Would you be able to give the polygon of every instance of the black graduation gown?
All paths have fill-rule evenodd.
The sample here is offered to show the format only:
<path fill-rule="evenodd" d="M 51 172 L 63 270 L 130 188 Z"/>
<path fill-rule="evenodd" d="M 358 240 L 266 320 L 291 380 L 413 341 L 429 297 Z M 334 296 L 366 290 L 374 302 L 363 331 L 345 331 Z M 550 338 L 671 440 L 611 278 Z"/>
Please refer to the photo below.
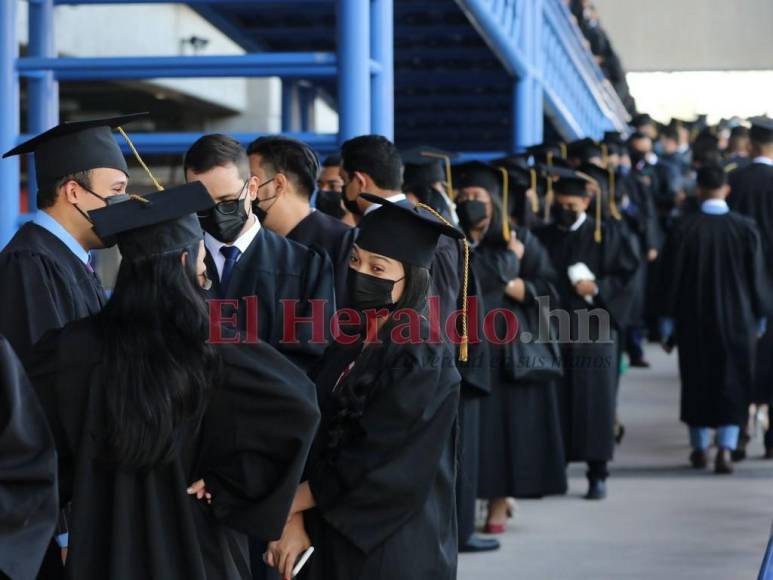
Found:
<path fill-rule="evenodd" d="M 45 229 L 33 223 L 26 223 L 16 234 L 0 254 L 0 334 L 5 335 L 22 360 L 34 343 L 49 329 L 62 327 L 69 322 L 94 314 L 101 310 L 105 300 L 104 292 L 96 276 L 55 236 Z"/>
<path fill-rule="evenodd" d="M 761 240 L 764 264 L 764 281 L 766 294 L 773 294 L 773 167 L 759 163 L 750 164 L 729 174 L 729 184 L 732 189 L 727 201 L 731 209 L 756 221 Z M 773 349 L 773 331 L 767 331 L 758 342 L 758 352 L 752 399 L 754 403 L 773 404 L 773 356 L 769 356 Z M 769 319 L 769 323 L 773 322 L 773 310 L 764 313 Z"/>
<path fill-rule="evenodd" d="M 56 450 L 43 411 L 20 363 L 7 340 L 0 336 L 0 572 L 0 578 L 7 577 L 20 580 L 30 580 L 36 577 L 44 555 L 50 543 L 58 517 Z"/>
<path fill-rule="evenodd" d="M 351 251 L 355 236 L 355 230 L 337 219 L 320 211 L 312 211 L 287 234 L 287 238 L 298 243 L 324 251 L 330 260 L 334 271 L 335 279 L 336 301 L 338 308 L 348 306 L 347 275 Z"/>
<path fill-rule="evenodd" d="M 557 287 L 562 309 L 569 311 L 571 342 L 562 337 L 562 351 L 564 375 L 563 386 L 559 391 L 563 418 L 565 447 L 567 461 L 607 461 L 612 459 L 614 448 L 613 428 L 615 419 L 616 391 L 619 369 L 616 336 L 620 319 L 626 316 L 625 292 L 640 260 L 635 244 L 622 228 L 608 227 L 603 230 L 601 244 L 594 240 L 595 221 L 590 217 L 575 231 L 564 230 L 553 223 L 535 232 L 545 247 L 557 274 Z M 595 276 L 599 292 L 591 306 L 575 292 L 567 273 L 568 266 L 579 262 L 584 262 Z M 611 324 L 609 342 L 601 341 L 599 318 L 588 314 L 597 309 L 600 314 L 608 313 Z M 577 340 L 583 319 L 589 319 L 587 336 L 590 340 Z"/>
<path fill-rule="evenodd" d="M 333 455 L 326 453 L 331 438 L 328 430 L 337 409 L 331 393 L 343 369 L 358 356 L 359 346 L 332 345 L 326 354 L 316 380 L 323 411 L 323 419 L 307 469 L 308 480 L 318 507 L 305 513 L 306 526 L 316 551 L 302 579 L 323 580 L 451 580 L 456 578 L 457 534 L 454 505 L 455 425 L 458 402 L 460 377 L 454 365 L 442 362 L 446 352 L 445 346 L 425 344 L 396 346 L 393 365 L 381 358 L 382 368 L 353 369 L 343 381 L 355 380 L 363 371 L 375 377 L 361 415 L 350 428 L 358 431 L 354 437 L 351 430 Z"/>
<path fill-rule="evenodd" d="M 491 396 L 481 400 L 479 496 L 488 499 L 500 497 L 535 497 L 565 493 L 567 485 L 558 401 L 557 386 L 553 381 L 528 383 L 515 381 L 507 367 L 512 360 L 506 351 L 511 345 L 491 345 L 492 357 Z M 498 307 L 513 311 L 519 319 L 523 313 L 522 306 L 505 295 L 505 287 L 510 280 L 521 276 L 526 285 L 527 303 L 546 295 L 556 302 L 552 281 L 556 277 L 547 254 L 537 238 L 527 228 L 518 227 L 513 230 L 526 249 L 521 260 L 504 245 L 485 242 L 475 248 L 473 266 L 481 287 L 484 308 L 487 313 Z M 498 336 L 502 337 L 505 331 L 499 331 Z"/>
<path fill-rule="evenodd" d="M 743 425 L 747 418 L 752 384 L 757 323 L 770 299 L 764 287 L 764 268 L 760 240 L 756 226 L 752 220 L 732 212 L 720 216 L 698 212 L 683 219 L 670 234 L 663 255 L 663 293 L 662 314 L 676 320 L 676 338 L 682 387 L 681 420 L 691 426 Z"/>
<path fill-rule="evenodd" d="M 206 258 L 209 278 L 214 282 L 210 294 L 211 298 L 239 299 L 239 308 L 237 316 L 237 328 L 245 333 L 250 306 L 244 297 L 257 297 L 257 337 L 274 347 L 303 369 L 311 368 L 324 352 L 330 333 L 330 321 L 335 305 L 334 277 L 330 260 L 322 253 L 292 241 L 261 227 L 255 238 L 238 261 L 234 268 L 227 292 L 223 295 L 220 290 L 216 268 L 209 253 Z M 284 333 L 286 321 L 281 300 L 296 301 L 295 312 L 296 320 L 313 317 L 315 301 L 319 306 L 317 312 L 322 312 L 317 325 L 323 339 L 315 342 L 313 334 L 314 330 L 309 322 L 298 323 L 293 337 L 292 326 L 288 324 L 288 335 Z M 224 315 L 232 315 L 234 311 L 226 306 L 223 310 Z"/>
<path fill-rule="evenodd" d="M 104 401 L 103 363 L 102 342 L 93 317 L 72 324 L 43 338 L 25 363 L 48 418 L 57 445 L 61 504 L 72 501 L 67 578 L 82 579 L 135 580 L 139 578 L 188 579 L 250 579 L 245 533 L 268 540 L 280 537 L 319 418 L 313 386 L 306 376 L 268 345 L 217 345 L 223 364 L 222 386 L 213 387 L 201 425 L 181 424 L 176 432 L 176 450 L 171 461 L 142 472 L 116 471 L 98 460 Z M 186 494 L 187 485 L 203 477 L 214 499 L 210 506 Z"/>

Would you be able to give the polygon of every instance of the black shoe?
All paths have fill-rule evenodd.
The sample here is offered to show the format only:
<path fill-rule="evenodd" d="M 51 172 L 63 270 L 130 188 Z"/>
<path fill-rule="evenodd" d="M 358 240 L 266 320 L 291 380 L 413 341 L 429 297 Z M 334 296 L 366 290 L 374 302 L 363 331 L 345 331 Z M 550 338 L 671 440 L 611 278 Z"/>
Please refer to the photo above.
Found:
<path fill-rule="evenodd" d="M 695 449 L 691 453 L 689 458 L 691 465 L 695 469 L 705 469 L 708 464 L 708 458 L 705 450 Z"/>
<path fill-rule="evenodd" d="M 725 448 L 720 448 L 717 452 L 715 460 L 715 474 L 732 474 L 734 470 L 730 450 Z"/>
<path fill-rule="evenodd" d="M 461 553 L 468 553 L 492 551 L 500 548 L 501 546 L 499 541 L 495 539 L 482 538 L 476 534 L 472 534 L 467 540 L 467 541 L 460 545 L 458 551 Z"/>
<path fill-rule="evenodd" d="M 650 365 L 651 366 L 649 362 L 643 358 L 640 358 L 636 359 L 632 359 L 629 364 L 630 367 L 635 368 L 650 368 Z"/>
<path fill-rule="evenodd" d="M 746 460 L 747 456 L 745 448 L 739 448 L 732 451 L 731 454 L 732 461 L 736 463 Z"/>
<path fill-rule="evenodd" d="M 765 454 L 763 455 L 763 459 L 773 459 L 773 448 L 766 448 Z"/>
<path fill-rule="evenodd" d="M 606 480 L 592 479 L 589 482 L 589 488 L 587 493 L 584 497 L 584 499 L 591 500 L 602 500 L 606 498 L 607 494 Z"/>

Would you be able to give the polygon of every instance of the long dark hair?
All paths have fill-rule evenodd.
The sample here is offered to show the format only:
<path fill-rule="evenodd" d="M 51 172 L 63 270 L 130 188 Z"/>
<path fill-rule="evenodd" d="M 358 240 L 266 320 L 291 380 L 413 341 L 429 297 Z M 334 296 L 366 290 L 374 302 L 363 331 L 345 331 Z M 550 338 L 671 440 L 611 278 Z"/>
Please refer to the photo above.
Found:
<path fill-rule="evenodd" d="M 173 453 L 175 430 L 185 420 L 199 421 L 204 411 L 208 389 L 216 379 L 219 361 L 212 347 L 207 341 L 209 328 L 207 306 L 197 280 L 195 265 L 199 249 L 198 245 L 188 249 L 186 267 L 181 264 L 182 251 L 130 261 L 124 260 L 120 267 L 113 294 L 99 317 L 102 324 L 106 355 L 104 459 L 122 469 L 141 470 L 168 460 Z"/>
<path fill-rule="evenodd" d="M 332 458 L 342 443 L 358 436 L 356 429 L 357 421 L 362 415 L 369 399 L 373 396 L 376 383 L 383 373 L 390 373 L 412 363 L 404 358 L 406 351 L 390 341 L 391 331 L 400 322 L 391 315 L 379 332 L 379 341 L 364 349 L 351 373 L 332 397 L 332 403 L 335 408 L 335 416 L 329 428 L 328 456 Z M 412 309 L 422 314 L 426 307 L 431 282 L 430 271 L 426 268 L 403 263 L 405 270 L 405 283 L 403 293 L 392 312 L 397 312 L 402 309 Z"/>

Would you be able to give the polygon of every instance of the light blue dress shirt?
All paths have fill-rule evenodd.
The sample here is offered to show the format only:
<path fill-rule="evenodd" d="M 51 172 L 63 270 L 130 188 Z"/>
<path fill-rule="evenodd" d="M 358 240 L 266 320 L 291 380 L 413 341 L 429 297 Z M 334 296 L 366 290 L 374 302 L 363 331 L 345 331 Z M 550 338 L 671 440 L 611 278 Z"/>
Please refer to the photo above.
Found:
<path fill-rule="evenodd" d="M 80 259 L 85 265 L 89 265 L 89 254 L 71 234 L 58 222 L 51 216 L 47 212 L 38 210 L 32 222 L 48 231 L 66 245 L 68 249 Z"/>

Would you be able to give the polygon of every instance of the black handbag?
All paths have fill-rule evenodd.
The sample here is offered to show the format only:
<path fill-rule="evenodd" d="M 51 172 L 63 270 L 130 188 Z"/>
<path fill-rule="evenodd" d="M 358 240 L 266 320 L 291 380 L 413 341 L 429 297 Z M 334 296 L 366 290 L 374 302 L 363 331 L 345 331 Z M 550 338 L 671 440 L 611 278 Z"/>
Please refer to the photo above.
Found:
<path fill-rule="evenodd" d="M 560 379 L 563 375 L 560 347 L 558 341 L 558 334 L 554 322 L 548 315 L 548 308 L 535 301 L 529 304 L 517 304 L 514 308 L 519 324 L 518 332 L 515 339 L 508 345 L 505 371 L 510 379 L 518 383 L 545 383 Z"/>

